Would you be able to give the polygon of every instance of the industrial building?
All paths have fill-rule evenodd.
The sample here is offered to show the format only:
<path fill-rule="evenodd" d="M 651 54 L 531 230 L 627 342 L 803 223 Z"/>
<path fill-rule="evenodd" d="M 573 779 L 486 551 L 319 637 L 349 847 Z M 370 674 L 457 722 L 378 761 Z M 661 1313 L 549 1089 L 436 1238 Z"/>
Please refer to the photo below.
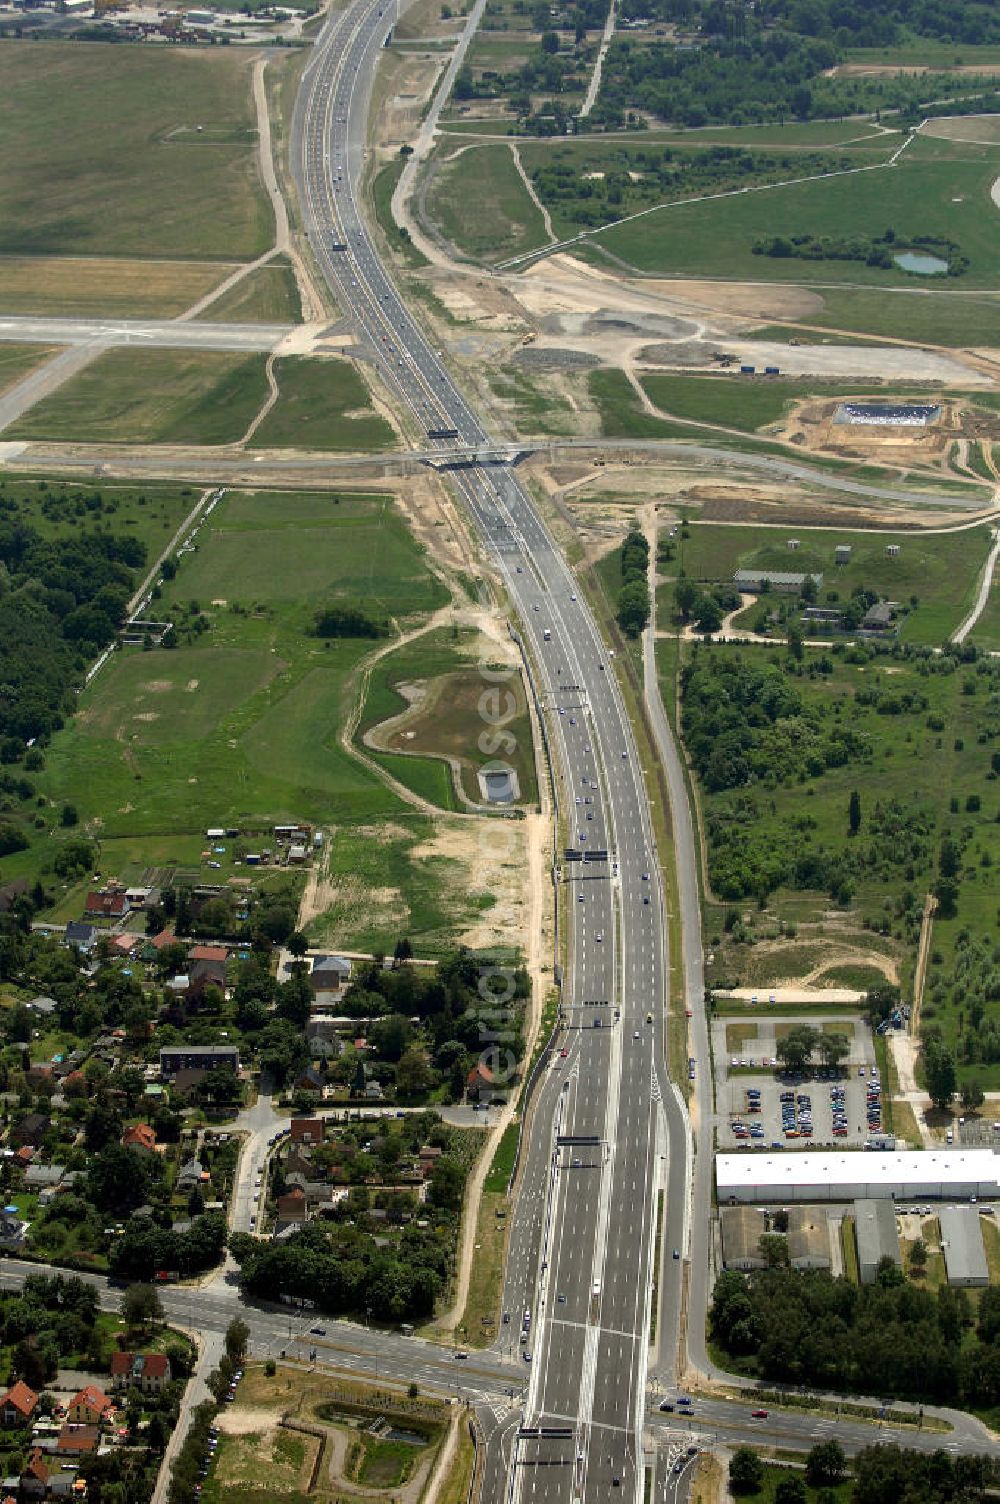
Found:
<path fill-rule="evenodd" d="M 746 1205 L 723 1208 L 720 1213 L 723 1268 L 747 1272 L 765 1267 L 765 1262 L 760 1249 L 760 1237 L 768 1230 L 763 1214 L 758 1208 Z"/>
<path fill-rule="evenodd" d="M 734 573 L 733 582 L 737 589 L 748 594 L 758 594 L 764 592 L 765 584 L 772 593 L 799 595 L 807 579 L 812 579 L 818 589 L 823 583 L 823 574 L 749 569 L 739 569 Z"/>
<path fill-rule="evenodd" d="M 763 1235 L 778 1231 L 759 1208 L 743 1204 L 721 1208 L 722 1260 L 724 1269 L 748 1272 L 765 1267 L 766 1261 L 761 1251 L 760 1240 Z M 790 1266 L 797 1269 L 827 1269 L 831 1268 L 830 1225 L 827 1214 L 804 1206 L 792 1206 L 787 1209 L 788 1224 L 785 1232 Z"/>
<path fill-rule="evenodd" d="M 804 1206 L 789 1207 L 787 1237 L 790 1266 L 796 1269 L 831 1269 L 830 1226 L 828 1215 Z"/>
<path fill-rule="evenodd" d="M 957 1200 L 975 1196 L 980 1199 L 996 1199 L 1000 1193 L 1000 1161 L 992 1149 L 957 1147 L 943 1150 L 870 1154 L 861 1152 L 734 1153 L 716 1155 L 716 1189 L 719 1206 L 741 1203 L 844 1202 L 875 1198 Z"/>
<path fill-rule="evenodd" d="M 989 1274 L 981 1223 L 977 1208 L 971 1206 L 943 1207 L 939 1214 L 941 1242 L 949 1285 L 960 1287 L 981 1287 L 989 1284 Z"/>
<path fill-rule="evenodd" d="M 856 1241 L 860 1281 L 863 1286 L 875 1283 L 879 1265 L 884 1258 L 889 1258 L 898 1268 L 902 1264 L 894 1204 L 890 1199 L 858 1199 L 854 1209 Z"/>

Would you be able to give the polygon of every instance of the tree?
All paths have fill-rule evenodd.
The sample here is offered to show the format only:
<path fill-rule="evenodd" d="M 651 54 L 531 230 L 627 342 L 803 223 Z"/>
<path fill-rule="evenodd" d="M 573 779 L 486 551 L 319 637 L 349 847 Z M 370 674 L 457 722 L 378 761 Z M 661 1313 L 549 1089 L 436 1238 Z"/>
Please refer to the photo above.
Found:
<path fill-rule="evenodd" d="M 544 52 L 549 55 L 555 55 L 559 50 L 559 38 L 557 33 L 551 30 L 547 30 L 542 34 L 541 41 L 541 47 Z"/>
<path fill-rule="evenodd" d="M 233 1363 L 239 1363 L 245 1355 L 250 1335 L 250 1330 L 246 1322 L 238 1316 L 232 1319 L 227 1327 L 225 1335 L 225 1346 L 227 1355 Z"/>
<path fill-rule="evenodd" d="M 405 1097 L 422 1095 L 428 1091 L 434 1082 L 426 1052 L 418 1047 L 411 1047 L 404 1052 L 399 1061 L 396 1072 L 396 1081 L 398 1094 Z"/>
<path fill-rule="evenodd" d="M 732 1454 L 729 1467 L 729 1484 L 731 1490 L 735 1495 L 757 1493 L 764 1483 L 764 1466 L 758 1454 L 749 1446 L 740 1446 Z"/>
<path fill-rule="evenodd" d="M 957 1086 L 957 1075 L 953 1054 L 938 1039 L 930 1039 L 924 1044 L 923 1057 L 924 1072 L 928 1094 L 933 1105 L 943 1111 L 948 1107 L 955 1095 Z"/>
<path fill-rule="evenodd" d="M 428 1192 L 428 1198 L 432 1205 L 448 1210 L 457 1210 L 460 1205 L 464 1186 L 465 1176 L 460 1162 L 452 1156 L 442 1155 L 435 1165 L 430 1177 Z"/>
<path fill-rule="evenodd" d="M 806 1504 L 807 1496 L 806 1487 L 802 1478 L 795 1474 L 788 1474 L 779 1480 L 775 1489 L 774 1498 L 775 1504 Z"/>
<path fill-rule="evenodd" d="M 971 1080 L 962 1086 L 961 1099 L 963 1107 L 970 1112 L 975 1112 L 983 1105 L 985 1098 L 983 1090 L 978 1081 Z"/>
<path fill-rule="evenodd" d="M 861 804 L 860 795 L 857 790 L 852 790 L 849 799 L 849 809 L 848 813 L 849 829 L 851 836 L 857 835 L 861 825 Z"/>
<path fill-rule="evenodd" d="M 790 1263 L 789 1247 L 787 1237 L 780 1233 L 766 1233 L 761 1235 L 759 1242 L 760 1251 L 767 1268 L 788 1267 Z"/>
<path fill-rule="evenodd" d="M 696 627 L 701 634 L 709 635 L 719 630 L 722 622 L 722 609 L 712 594 L 704 593 L 694 606 L 694 618 Z"/>
<path fill-rule="evenodd" d="M 820 1032 L 815 1046 L 825 1067 L 836 1069 L 850 1052 L 850 1042 L 847 1036 L 837 1033 Z"/>
<path fill-rule="evenodd" d="M 630 638 L 638 637 L 648 622 L 650 615 L 650 599 L 648 587 L 644 579 L 635 579 L 623 586 L 618 595 L 616 613 L 618 622 L 623 632 Z"/>
<path fill-rule="evenodd" d="M 845 1453 L 839 1442 L 833 1439 L 815 1444 L 809 1452 L 806 1461 L 806 1480 L 811 1487 L 817 1488 L 837 1485 L 846 1472 L 847 1462 Z"/>
<path fill-rule="evenodd" d="M 121 1302 L 121 1314 L 128 1328 L 138 1328 L 151 1325 L 155 1322 L 162 1320 L 163 1312 L 158 1292 L 154 1286 L 147 1284 L 131 1284 L 124 1292 Z"/>
<path fill-rule="evenodd" d="M 910 1250 L 910 1264 L 915 1272 L 923 1273 L 928 1260 L 928 1251 L 926 1245 L 922 1239 L 918 1238 Z"/>
<path fill-rule="evenodd" d="M 777 1057 L 789 1071 L 800 1071 L 809 1063 L 818 1044 L 818 1032 L 807 1024 L 797 1025 L 778 1041 L 775 1048 Z"/>

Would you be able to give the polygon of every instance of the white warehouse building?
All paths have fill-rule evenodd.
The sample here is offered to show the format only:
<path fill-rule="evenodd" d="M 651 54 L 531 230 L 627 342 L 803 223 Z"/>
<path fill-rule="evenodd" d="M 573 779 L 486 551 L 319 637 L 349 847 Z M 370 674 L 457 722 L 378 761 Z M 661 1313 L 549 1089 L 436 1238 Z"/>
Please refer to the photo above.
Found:
<path fill-rule="evenodd" d="M 996 1198 L 1000 1193 L 1000 1160 L 992 1149 L 957 1148 L 937 1151 L 881 1153 L 865 1152 L 809 1152 L 717 1154 L 716 1159 L 716 1191 L 719 1206 L 738 1203 L 841 1202 L 880 1198 L 927 1199 Z"/>

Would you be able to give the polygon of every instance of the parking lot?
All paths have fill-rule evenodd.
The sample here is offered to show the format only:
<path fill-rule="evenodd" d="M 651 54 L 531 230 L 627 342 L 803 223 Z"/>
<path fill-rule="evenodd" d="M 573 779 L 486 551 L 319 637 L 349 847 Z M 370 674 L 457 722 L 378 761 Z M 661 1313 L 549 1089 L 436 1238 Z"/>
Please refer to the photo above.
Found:
<path fill-rule="evenodd" d="M 723 1149 L 803 1149 L 811 1147 L 859 1147 L 882 1132 L 881 1083 L 877 1071 L 870 1031 L 860 1019 L 839 1017 L 835 1020 L 807 1019 L 814 1028 L 830 1022 L 849 1036 L 850 1054 L 837 1070 L 814 1065 L 809 1071 L 790 1074 L 779 1068 L 775 1051 L 780 1033 L 801 1020 L 789 1015 L 776 1017 L 770 1014 L 755 1021 L 718 1019 L 713 1024 L 718 1148 Z"/>

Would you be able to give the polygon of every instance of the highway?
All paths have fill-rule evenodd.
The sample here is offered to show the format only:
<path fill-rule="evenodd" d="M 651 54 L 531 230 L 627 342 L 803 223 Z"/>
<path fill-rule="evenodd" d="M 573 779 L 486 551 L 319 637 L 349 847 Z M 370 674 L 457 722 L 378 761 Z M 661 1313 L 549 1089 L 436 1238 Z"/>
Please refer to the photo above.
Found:
<path fill-rule="evenodd" d="M 563 864 L 567 943 L 560 1045 L 537 1095 L 513 1223 L 499 1358 L 513 1385 L 526 1384 L 523 1412 L 508 1449 L 490 1448 L 484 1498 L 538 1501 L 620 1498 L 638 1502 L 643 1491 L 643 1430 L 657 1194 L 677 1156 L 671 1191 L 682 1188 L 684 1133 L 680 1104 L 668 1085 L 665 1055 L 666 961 L 663 898 L 641 767 L 612 663 L 591 614 L 512 465 L 502 462 L 455 467 L 449 477 L 480 531 L 518 615 L 547 716 L 554 757 L 560 840 L 581 857 Z M 370 80 L 391 21 L 383 0 L 359 0 L 320 32 L 297 99 L 291 157 L 305 224 L 318 265 L 372 353 L 400 415 L 423 448 L 439 432 L 442 447 L 488 448 L 489 435 L 405 306 L 368 235 L 359 202 Z M 668 1197 L 666 1242 L 681 1246 L 685 1227 L 684 1194 Z"/>
<path fill-rule="evenodd" d="M 228 1322 L 238 1313 L 250 1328 L 250 1349 L 258 1357 L 277 1356 L 334 1373 L 351 1373 L 407 1385 L 413 1379 L 429 1392 L 474 1404 L 498 1454 L 509 1456 L 520 1426 L 526 1374 L 512 1369 L 499 1352 L 475 1353 L 459 1362 L 445 1349 L 419 1339 L 259 1301 L 241 1300 L 234 1277 L 208 1286 L 164 1286 L 159 1292 L 167 1320 L 199 1337 L 217 1357 Z M 690 1415 L 660 1412 L 654 1398 L 646 1415 L 647 1432 L 664 1460 L 656 1469 L 661 1485 L 667 1481 L 663 1470 L 689 1445 L 708 1447 L 722 1438 L 730 1446 L 745 1442 L 803 1450 L 834 1433 L 849 1454 L 880 1439 L 922 1450 L 977 1451 L 1000 1457 L 1000 1449 L 980 1422 L 965 1413 L 927 1410 L 927 1429 L 894 1423 L 891 1406 L 879 1427 L 851 1417 L 848 1406 L 838 1415 L 833 1407 L 823 1414 L 769 1405 L 766 1419 L 753 1419 L 748 1406 L 728 1399 L 696 1397 Z M 5 1257 L 0 1272 L 0 1289 L 17 1289 L 28 1274 L 62 1272 L 30 1262 Z M 102 1309 L 118 1310 L 123 1289 L 103 1276 L 86 1274 L 78 1276 L 97 1289 Z M 949 1433 L 941 1424 L 944 1417 L 955 1426 Z"/>

